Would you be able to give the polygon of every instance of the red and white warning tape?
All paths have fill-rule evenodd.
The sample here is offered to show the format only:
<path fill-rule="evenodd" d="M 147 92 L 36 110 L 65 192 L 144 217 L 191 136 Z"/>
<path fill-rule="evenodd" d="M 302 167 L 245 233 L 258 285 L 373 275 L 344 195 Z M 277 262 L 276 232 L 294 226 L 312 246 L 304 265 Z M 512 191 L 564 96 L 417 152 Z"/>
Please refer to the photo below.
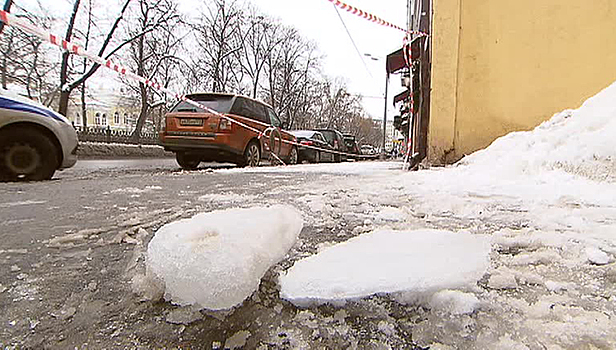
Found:
<path fill-rule="evenodd" d="M 351 5 L 345 3 L 339 0 L 327 0 L 336 6 L 358 16 L 380 25 L 396 29 L 405 33 L 408 35 L 428 36 L 428 34 L 423 32 L 417 31 L 411 31 L 407 29 L 401 27 L 384 20 L 379 17 Z"/>
<path fill-rule="evenodd" d="M 46 42 L 53 44 L 73 54 L 84 57 L 90 60 L 116 72 L 130 79 L 144 84 L 159 91 L 164 92 L 174 97 L 226 120 L 239 126 L 254 132 L 258 135 L 260 141 L 269 131 L 271 136 L 275 128 L 269 127 L 262 131 L 248 125 L 228 116 L 218 112 L 206 106 L 177 93 L 163 86 L 157 82 L 140 76 L 131 72 L 124 67 L 114 63 L 111 59 L 105 59 L 93 53 L 87 51 L 81 46 L 63 39 L 59 36 L 53 34 L 31 24 L 31 23 L 0 9 L 0 20 L 6 24 L 4 25 L 17 27 L 25 32 L 35 36 Z M 311 148 L 323 151 L 323 149 L 287 140 L 281 137 L 281 142 L 307 148 Z M 326 152 L 357 157 L 363 157 L 356 155 L 330 150 L 326 150 Z M 286 165 L 272 150 L 271 155 L 282 164 Z M 271 150 L 270 141 L 265 140 L 265 146 Z"/>

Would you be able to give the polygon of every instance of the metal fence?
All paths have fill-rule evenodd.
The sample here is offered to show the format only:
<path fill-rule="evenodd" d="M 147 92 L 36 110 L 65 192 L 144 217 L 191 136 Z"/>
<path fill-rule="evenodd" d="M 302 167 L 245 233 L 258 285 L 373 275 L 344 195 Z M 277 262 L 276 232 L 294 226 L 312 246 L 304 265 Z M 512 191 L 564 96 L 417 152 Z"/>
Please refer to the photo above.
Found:
<path fill-rule="evenodd" d="M 107 126 L 106 128 L 102 127 L 88 127 L 84 128 L 79 126 L 75 126 L 79 141 L 88 142 L 116 143 L 127 144 L 140 144 L 155 145 L 159 144 L 158 134 L 151 132 L 144 132 L 142 131 L 139 137 L 132 138 L 132 132 L 126 131 L 114 130 Z"/>

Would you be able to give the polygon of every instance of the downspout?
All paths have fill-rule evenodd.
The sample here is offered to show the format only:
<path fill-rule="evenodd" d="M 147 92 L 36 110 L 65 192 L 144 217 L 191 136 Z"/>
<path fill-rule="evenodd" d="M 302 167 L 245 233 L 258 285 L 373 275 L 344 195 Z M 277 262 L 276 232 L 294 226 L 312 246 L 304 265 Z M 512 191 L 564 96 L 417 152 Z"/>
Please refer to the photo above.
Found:
<path fill-rule="evenodd" d="M 386 139 L 387 116 L 388 87 L 389 77 L 389 70 L 387 66 L 387 61 L 386 63 L 386 77 L 385 92 L 384 107 L 383 128 L 383 130 L 382 151 L 381 149 L 382 157 L 384 158 Z"/>

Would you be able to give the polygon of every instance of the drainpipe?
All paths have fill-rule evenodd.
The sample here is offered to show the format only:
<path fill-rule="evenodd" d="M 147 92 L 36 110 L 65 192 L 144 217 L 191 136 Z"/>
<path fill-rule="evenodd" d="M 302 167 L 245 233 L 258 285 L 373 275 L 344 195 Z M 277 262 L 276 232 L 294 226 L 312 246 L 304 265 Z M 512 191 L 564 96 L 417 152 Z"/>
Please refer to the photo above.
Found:
<path fill-rule="evenodd" d="M 383 128 L 383 136 L 382 145 L 381 158 L 385 159 L 385 148 L 386 138 L 387 116 L 388 89 L 389 75 L 389 71 L 387 71 L 386 78 L 385 92 L 384 107 Z"/>

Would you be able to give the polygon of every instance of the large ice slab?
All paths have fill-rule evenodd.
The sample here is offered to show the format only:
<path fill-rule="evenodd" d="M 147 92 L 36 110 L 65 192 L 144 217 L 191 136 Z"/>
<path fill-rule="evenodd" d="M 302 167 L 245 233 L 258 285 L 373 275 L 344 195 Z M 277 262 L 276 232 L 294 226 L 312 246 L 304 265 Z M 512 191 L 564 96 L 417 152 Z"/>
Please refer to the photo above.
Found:
<path fill-rule="evenodd" d="M 382 230 L 362 235 L 336 245 L 320 253 L 299 261 L 285 274 L 280 276 L 281 296 L 297 305 L 303 306 L 329 302 L 338 303 L 375 294 L 395 293 L 398 299 L 412 300 L 415 295 L 420 296 L 442 290 L 464 288 L 472 286 L 484 275 L 489 263 L 490 242 L 487 236 L 435 230 L 401 231 Z"/>

